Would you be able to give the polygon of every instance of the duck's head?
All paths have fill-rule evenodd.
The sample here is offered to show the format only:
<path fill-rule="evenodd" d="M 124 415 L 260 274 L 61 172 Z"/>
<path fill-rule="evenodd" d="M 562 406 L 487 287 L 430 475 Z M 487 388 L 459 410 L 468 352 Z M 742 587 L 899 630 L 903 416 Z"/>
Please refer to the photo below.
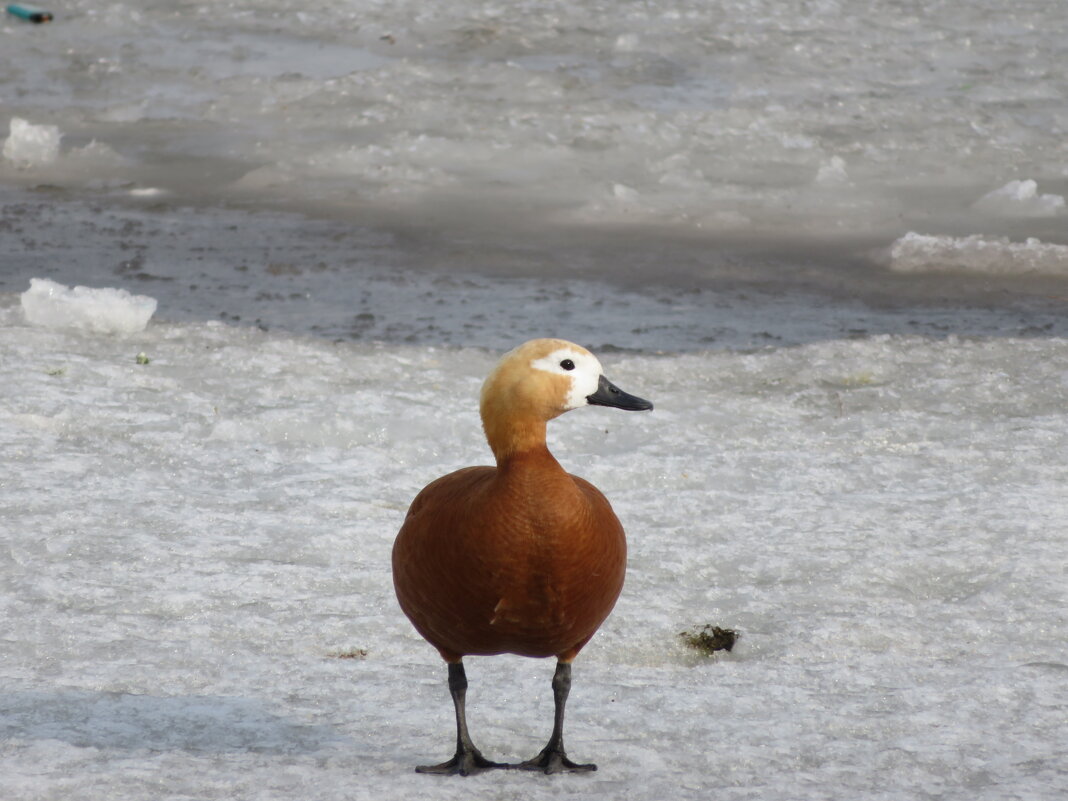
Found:
<path fill-rule="evenodd" d="M 597 358 L 583 347 L 561 339 L 535 339 L 527 342 L 504 355 L 483 384 L 481 395 L 481 416 L 488 440 L 498 460 L 511 453 L 544 443 L 546 422 L 567 411 L 587 405 L 601 405 L 627 410 L 652 410 L 653 404 L 619 389 L 607 379 Z"/>

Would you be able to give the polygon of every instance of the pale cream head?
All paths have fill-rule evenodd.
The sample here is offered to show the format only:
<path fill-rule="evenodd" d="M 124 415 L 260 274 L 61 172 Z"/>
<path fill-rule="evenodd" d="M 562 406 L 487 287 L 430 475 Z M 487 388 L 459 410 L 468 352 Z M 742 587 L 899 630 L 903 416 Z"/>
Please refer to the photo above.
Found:
<path fill-rule="evenodd" d="M 563 412 L 588 405 L 587 397 L 597 391 L 599 380 L 603 372 L 601 365 L 595 356 L 584 348 L 561 340 L 547 340 L 563 344 L 547 355 L 531 361 L 530 365 L 533 369 L 566 378 L 569 382 L 569 389 L 563 399 Z"/>
<path fill-rule="evenodd" d="M 600 364 L 589 351 L 565 340 L 553 339 L 536 339 L 523 344 L 504 355 L 482 385 L 480 407 L 483 425 L 490 446 L 499 461 L 509 454 L 545 445 L 545 422 L 569 410 L 586 404 L 586 396 L 595 390 L 601 371 Z"/>
<path fill-rule="evenodd" d="M 598 360 L 588 350 L 566 340 L 554 339 L 535 339 L 527 342 L 504 355 L 484 382 L 481 394 L 481 403 L 484 416 L 487 404 L 492 408 L 503 406 L 514 415 L 533 413 L 547 420 L 564 412 L 587 404 L 586 397 L 596 391 L 603 370 Z"/>
<path fill-rule="evenodd" d="M 614 406 L 625 409 L 652 409 L 652 404 L 621 391 L 604 378 L 602 366 L 596 357 L 583 347 L 561 339 L 536 339 L 523 344 L 504 355 L 483 384 L 480 403 L 483 425 L 490 444 L 498 460 L 512 453 L 545 444 L 545 422 L 567 411 L 591 404 Z"/>

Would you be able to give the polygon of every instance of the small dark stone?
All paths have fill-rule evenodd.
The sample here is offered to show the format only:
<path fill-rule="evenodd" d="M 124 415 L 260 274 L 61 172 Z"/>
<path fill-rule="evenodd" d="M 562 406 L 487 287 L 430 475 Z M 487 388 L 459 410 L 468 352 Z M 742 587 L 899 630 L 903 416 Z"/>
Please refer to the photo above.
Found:
<path fill-rule="evenodd" d="M 718 626 L 706 625 L 695 631 L 684 631 L 679 635 L 688 646 L 707 655 L 712 655 L 715 651 L 722 650 L 730 652 L 739 636 L 735 630 L 722 628 Z"/>

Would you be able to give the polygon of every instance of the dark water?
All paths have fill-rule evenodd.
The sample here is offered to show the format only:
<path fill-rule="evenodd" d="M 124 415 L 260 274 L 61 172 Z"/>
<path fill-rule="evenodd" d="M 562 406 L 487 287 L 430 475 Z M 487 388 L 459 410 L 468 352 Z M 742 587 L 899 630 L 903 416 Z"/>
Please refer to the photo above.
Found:
<path fill-rule="evenodd" d="M 374 220 L 365 225 L 288 213 L 97 199 L 41 188 L 34 191 L 8 190 L 0 196 L 1 292 L 22 293 L 32 277 L 46 277 L 69 285 L 116 286 L 159 299 L 158 320 L 216 320 L 336 339 L 492 347 L 538 335 L 563 335 L 597 347 L 669 352 L 725 348 L 745 349 L 874 334 L 1068 336 L 1068 317 L 1062 313 L 1068 286 L 1055 280 L 995 279 L 973 276 L 901 276 L 882 268 L 870 242 L 821 247 L 808 242 L 747 242 L 683 237 L 676 232 L 645 228 L 620 232 L 510 229 L 436 221 Z"/>

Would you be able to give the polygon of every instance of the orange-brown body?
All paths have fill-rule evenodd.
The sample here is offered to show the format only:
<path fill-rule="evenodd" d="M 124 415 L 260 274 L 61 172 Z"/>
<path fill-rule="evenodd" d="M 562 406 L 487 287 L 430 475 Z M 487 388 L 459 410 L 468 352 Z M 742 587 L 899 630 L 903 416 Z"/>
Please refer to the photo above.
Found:
<path fill-rule="evenodd" d="M 567 473 L 543 445 L 506 456 L 497 467 L 468 467 L 435 480 L 414 499 L 393 550 L 394 581 L 400 605 L 421 635 L 437 648 L 446 661 L 455 662 L 463 656 L 507 653 L 571 661 L 612 610 L 623 584 L 627 548 L 623 530 L 604 495 L 586 480 Z"/>

